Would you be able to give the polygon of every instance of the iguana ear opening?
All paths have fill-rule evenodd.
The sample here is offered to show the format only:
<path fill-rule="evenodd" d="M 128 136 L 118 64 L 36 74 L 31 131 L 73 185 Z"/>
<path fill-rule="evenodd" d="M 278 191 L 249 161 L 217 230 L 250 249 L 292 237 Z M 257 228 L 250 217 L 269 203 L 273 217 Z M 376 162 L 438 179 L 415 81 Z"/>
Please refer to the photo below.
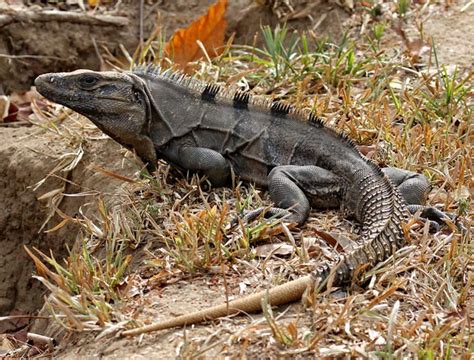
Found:
<path fill-rule="evenodd" d="M 159 95 L 154 94 L 147 81 L 132 73 L 127 73 L 128 76 L 133 79 L 134 89 L 139 93 L 141 98 L 143 99 L 146 113 L 146 123 L 143 129 L 148 135 L 153 138 L 155 147 L 159 147 L 167 143 L 175 135 L 172 130 L 172 127 L 166 122 L 166 118 L 162 113 L 157 103 L 159 100 Z"/>
<path fill-rule="evenodd" d="M 127 74 L 132 78 L 134 86 L 134 94 L 138 101 L 145 107 L 146 115 L 146 129 L 148 132 L 150 131 L 151 121 L 153 117 L 153 111 L 151 102 L 152 98 L 147 86 L 143 80 L 137 76 L 133 74 Z"/>

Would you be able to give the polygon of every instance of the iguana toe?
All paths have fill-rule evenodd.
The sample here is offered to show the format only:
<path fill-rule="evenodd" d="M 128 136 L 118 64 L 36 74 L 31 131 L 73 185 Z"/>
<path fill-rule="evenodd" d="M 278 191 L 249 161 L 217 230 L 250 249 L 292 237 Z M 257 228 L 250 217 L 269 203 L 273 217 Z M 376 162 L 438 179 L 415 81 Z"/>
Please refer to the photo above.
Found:
<path fill-rule="evenodd" d="M 292 220 L 294 213 L 288 210 L 275 207 L 261 207 L 256 209 L 245 212 L 242 218 L 244 224 L 250 224 L 262 215 L 265 220 L 272 220 L 277 219 L 282 220 L 286 222 L 298 222 L 293 220 Z M 236 226 L 239 222 L 239 218 L 237 217 L 231 221 L 231 227 Z"/>

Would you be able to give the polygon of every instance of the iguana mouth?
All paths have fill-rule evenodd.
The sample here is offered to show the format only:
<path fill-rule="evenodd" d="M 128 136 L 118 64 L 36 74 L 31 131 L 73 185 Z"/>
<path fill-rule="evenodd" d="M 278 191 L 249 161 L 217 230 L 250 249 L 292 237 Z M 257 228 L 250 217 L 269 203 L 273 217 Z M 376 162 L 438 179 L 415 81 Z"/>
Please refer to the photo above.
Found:
<path fill-rule="evenodd" d="M 108 96 L 103 96 L 99 94 L 97 95 L 96 95 L 98 99 L 105 100 L 111 100 L 117 102 L 129 103 L 130 101 L 129 99 L 116 97 Z"/>

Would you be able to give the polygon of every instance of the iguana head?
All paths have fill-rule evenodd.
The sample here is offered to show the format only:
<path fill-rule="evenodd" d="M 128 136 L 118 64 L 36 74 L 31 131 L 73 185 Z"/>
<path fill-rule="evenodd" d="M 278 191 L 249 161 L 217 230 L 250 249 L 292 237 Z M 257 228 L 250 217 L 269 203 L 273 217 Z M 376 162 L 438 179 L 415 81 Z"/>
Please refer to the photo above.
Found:
<path fill-rule="evenodd" d="M 134 149 L 150 170 L 154 170 L 156 162 L 156 152 L 148 130 L 151 123 L 151 108 L 145 83 L 137 76 L 131 73 L 97 72 L 86 70 L 78 70 L 70 73 L 52 73 L 42 75 L 36 78 L 35 83 L 38 92 L 50 100 L 66 106 L 87 117 L 104 132 L 125 147 Z"/>
<path fill-rule="evenodd" d="M 115 120 L 137 122 L 144 124 L 147 110 L 146 101 L 146 96 L 143 83 L 138 77 L 129 74 L 113 72 L 98 72 L 86 70 L 78 70 L 70 73 L 50 73 L 38 76 L 35 81 L 37 91 L 48 99 L 60 104 L 64 105 L 89 118 L 100 127 L 105 122 Z"/>

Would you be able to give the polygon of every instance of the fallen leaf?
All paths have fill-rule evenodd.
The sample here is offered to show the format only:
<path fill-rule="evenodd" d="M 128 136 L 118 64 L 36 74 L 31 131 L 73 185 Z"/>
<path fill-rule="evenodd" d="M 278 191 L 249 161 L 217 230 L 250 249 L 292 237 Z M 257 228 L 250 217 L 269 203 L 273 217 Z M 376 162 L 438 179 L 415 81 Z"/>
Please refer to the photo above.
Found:
<path fill-rule="evenodd" d="M 407 35 L 405 30 L 403 29 L 401 20 L 393 25 L 393 28 L 397 34 L 401 36 L 405 44 L 406 49 L 406 53 L 410 56 L 413 62 L 417 62 L 421 60 L 421 58 L 425 53 L 431 49 L 431 45 L 420 38 L 414 39 L 410 39 Z"/>
<path fill-rule="evenodd" d="M 327 232 L 315 229 L 314 232 L 319 236 L 329 245 L 334 248 L 338 251 L 347 251 L 352 249 L 354 245 L 354 244 L 351 240 L 339 233 Z"/>
<path fill-rule="evenodd" d="M 456 190 L 455 189 L 454 195 L 455 199 L 465 201 L 469 200 L 471 197 L 472 196 L 471 191 L 467 186 L 463 185 Z"/>
<path fill-rule="evenodd" d="M 8 116 L 10 104 L 10 101 L 8 97 L 4 95 L 2 96 L 0 96 L 0 121 L 1 121 Z"/>
<path fill-rule="evenodd" d="M 12 102 L 10 102 L 7 114 L 3 119 L 3 122 L 7 123 L 14 122 L 18 120 L 18 116 L 20 112 L 20 108 L 15 104 Z"/>
<path fill-rule="evenodd" d="M 422 39 L 418 38 L 411 41 L 406 42 L 407 50 L 408 53 L 414 62 L 420 61 L 422 56 L 426 53 L 431 49 L 430 45 Z"/>
<path fill-rule="evenodd" d="M 218 0 L 215 4 L 209 7 L 208 12 L 189 25 L 186 29 L 179 29 L 165 46 L 164 52 L 166 56 L 172 60 L 179 68 L 188 73 L 192 69 L 188 64 L 204 56 L 203 47 L 210 58 L 218 56 L 222 51 L 227 23 L 224 17 L 227 5 L 227 0 Z"/>
<path fill-rule="evenodd" d="M 292 339 L 297 339 L 298 337 L 298 329 L 294 322 L 290 322 L 287 326 L 288 333 L 289 333 Z"/>
<path fill-rule="evenodd" d="M 377 331 L 369 328 L 368 331 L 369 338 L 372 342 L 373 341 L 379 338 L 380 336 L 381 338 L 381 334 Z"/>
<path fill-rule="evenodd" d="M 276 243 L 272 244 L 267 244 L 259 246 L 255 249 L 256 253 L 257 256 L 262 257 L 267 257 L 270 255 L 278 255 L 283 256 L 292 254 L 294 251 L 294 247 L 288 244 L 284 243 Z"/>
<path fill-rule="evenodd" d="M 360 153 L 369 158 L 373 158 L 373 157 L 378 151 L 378 147 L 375 145 L 358 145 L 357 148 L 358 149 Z"/>
<path fill-rule="evenodd" d="M 27 121 L 29 116 L 32 112 L 31 102 L 35 101 L 39 108 L 42 108 L 46 105 L 40 99 L 40 94 L 33 89 L 33 90 L 28 91 L 20 94 L 16 93 L 11 94 L 11 96 L 0 96 L 0 121 L 5 123 L 9 123 L 17 121 Z"/>
<path fill-rule="evenodd" d="M 354 8 L 354 0 L 343 0 L 339 2 L 341 6 L 346 8 L 350 10 L 353 10 Z"/>
<path fill-rule="evenodd" d="M 1 335 L 0 341 L 1 339 L 0 350 L 0 356 L 2 356 L 9 352 L 10 351 L 14 350 L 15 348 L 14 344 L 10 340 L 6 334 L 1 334 L 0 337 Z"/>

